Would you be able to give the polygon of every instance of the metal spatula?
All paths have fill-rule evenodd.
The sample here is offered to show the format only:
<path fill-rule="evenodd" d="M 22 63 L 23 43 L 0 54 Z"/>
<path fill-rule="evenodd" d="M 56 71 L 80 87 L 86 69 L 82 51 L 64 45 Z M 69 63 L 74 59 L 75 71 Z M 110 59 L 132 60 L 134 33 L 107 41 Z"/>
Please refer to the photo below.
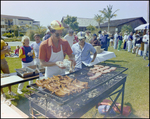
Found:
<path fill-rule="evenodd" d="M 37 70 L 39 74 L 39 80 L 40 78 L 40 77 L 44 77 L 44 76 L 40 71 L 38 67 L 38 66 L 37 64 L 36 70 Z"/>

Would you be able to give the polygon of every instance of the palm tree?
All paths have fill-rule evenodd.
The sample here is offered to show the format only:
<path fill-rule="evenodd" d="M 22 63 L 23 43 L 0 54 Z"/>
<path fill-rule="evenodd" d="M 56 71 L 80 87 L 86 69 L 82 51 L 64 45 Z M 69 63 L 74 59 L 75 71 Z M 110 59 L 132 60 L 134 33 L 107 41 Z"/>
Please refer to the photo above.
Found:
<path fill-rule="evenodd" d="M 110 19 L 117 16 L 118 15 L 114 13 L 116 12 L 120 9 L 117 9 L 113 14 L 112 11 L 112 7 L 114 7 L 110 5 L 106 7 L 108 8 L 106 9 L 105 7 L 103 10 L 99 10 L 99 12 L 101 12 L 104 16 L 104 18 L 105 16 L 108 21 L 108 33 L 109 31 Z"/>
<path fill-rule="evenodd" d="M 14 30 L 14 32 L 17 31 L 18 32 L 18 36 L 20 36 L 19 31 L 22 30 L 22 26 L 16 25 L 11 26 L 8 30 Z M 16 34 L 15 35 L 16 37 Z"/>
<path fill-rule="evenodd" d="M 98 27 L 100 30 L 100 25 L 102 22 L 103 24 L 106 18 L 104 17 L 101 16 L 103 15 L 97 15 L 99 14 L 95 15 L 94 19 L 98 22 Z"/>

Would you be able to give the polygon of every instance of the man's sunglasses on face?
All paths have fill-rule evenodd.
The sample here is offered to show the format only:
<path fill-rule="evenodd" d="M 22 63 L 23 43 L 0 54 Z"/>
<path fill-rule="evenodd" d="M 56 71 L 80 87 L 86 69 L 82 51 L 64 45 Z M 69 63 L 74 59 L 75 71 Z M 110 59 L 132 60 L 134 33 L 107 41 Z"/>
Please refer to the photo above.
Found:
<path fill-rule="evenodd" d="M 55 33 L 56 35 L 56 37 L 62 36 L 62 33 Z"/>
<path fill-rule="evenodd" d="M 86 39 L 84 37 L 83 39 L 79 39 L 79 41 L 84 40 Z"/>

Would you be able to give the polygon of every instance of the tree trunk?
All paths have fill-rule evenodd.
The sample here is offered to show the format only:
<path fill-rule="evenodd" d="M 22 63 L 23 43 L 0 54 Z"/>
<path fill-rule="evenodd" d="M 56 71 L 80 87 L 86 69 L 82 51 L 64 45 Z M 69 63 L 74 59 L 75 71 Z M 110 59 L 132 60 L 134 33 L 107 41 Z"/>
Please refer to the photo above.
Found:
<path fill-rule="evenodd" d="M 98 23 L 99 27 L 99 31 L 100 29 L 100 23 Z"/>
<path fill-rule="evenodd" d="M 108 20 L 108 31 L 106 32 L 110 32 L 109 31 L 110 20 Z"/>

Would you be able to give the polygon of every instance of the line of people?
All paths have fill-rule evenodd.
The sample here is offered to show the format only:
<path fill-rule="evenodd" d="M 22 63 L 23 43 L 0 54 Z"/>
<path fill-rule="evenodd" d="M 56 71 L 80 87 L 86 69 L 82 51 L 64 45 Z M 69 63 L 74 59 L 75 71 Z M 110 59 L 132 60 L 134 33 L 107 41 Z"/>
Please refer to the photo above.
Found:
<path fill-rule="evenodd" d="M 114 49 L 118 49 L 119 52 L 123 42 L 123 49 L 129 52 L 132 52 L 134 54 L 135 52 L 137 57 L 138 54 L 140 49 L 144 49 L 143 58 L 145 61 L 146 59 L 147 54 L 148 56 L 148 60 L 149 58 L 149 29 L 146 34 L 142 36 L 141 33 L 141 32 L 136 33 L 138 34 L 134 33 L 134 35 L 131 31 L 129 35 L 128 34 L 127 32 L 123 34 L 125 35 L 123 37 L 121 31 L 118 35 L 118 32 L 115 33 L 114 38 Z"/>

